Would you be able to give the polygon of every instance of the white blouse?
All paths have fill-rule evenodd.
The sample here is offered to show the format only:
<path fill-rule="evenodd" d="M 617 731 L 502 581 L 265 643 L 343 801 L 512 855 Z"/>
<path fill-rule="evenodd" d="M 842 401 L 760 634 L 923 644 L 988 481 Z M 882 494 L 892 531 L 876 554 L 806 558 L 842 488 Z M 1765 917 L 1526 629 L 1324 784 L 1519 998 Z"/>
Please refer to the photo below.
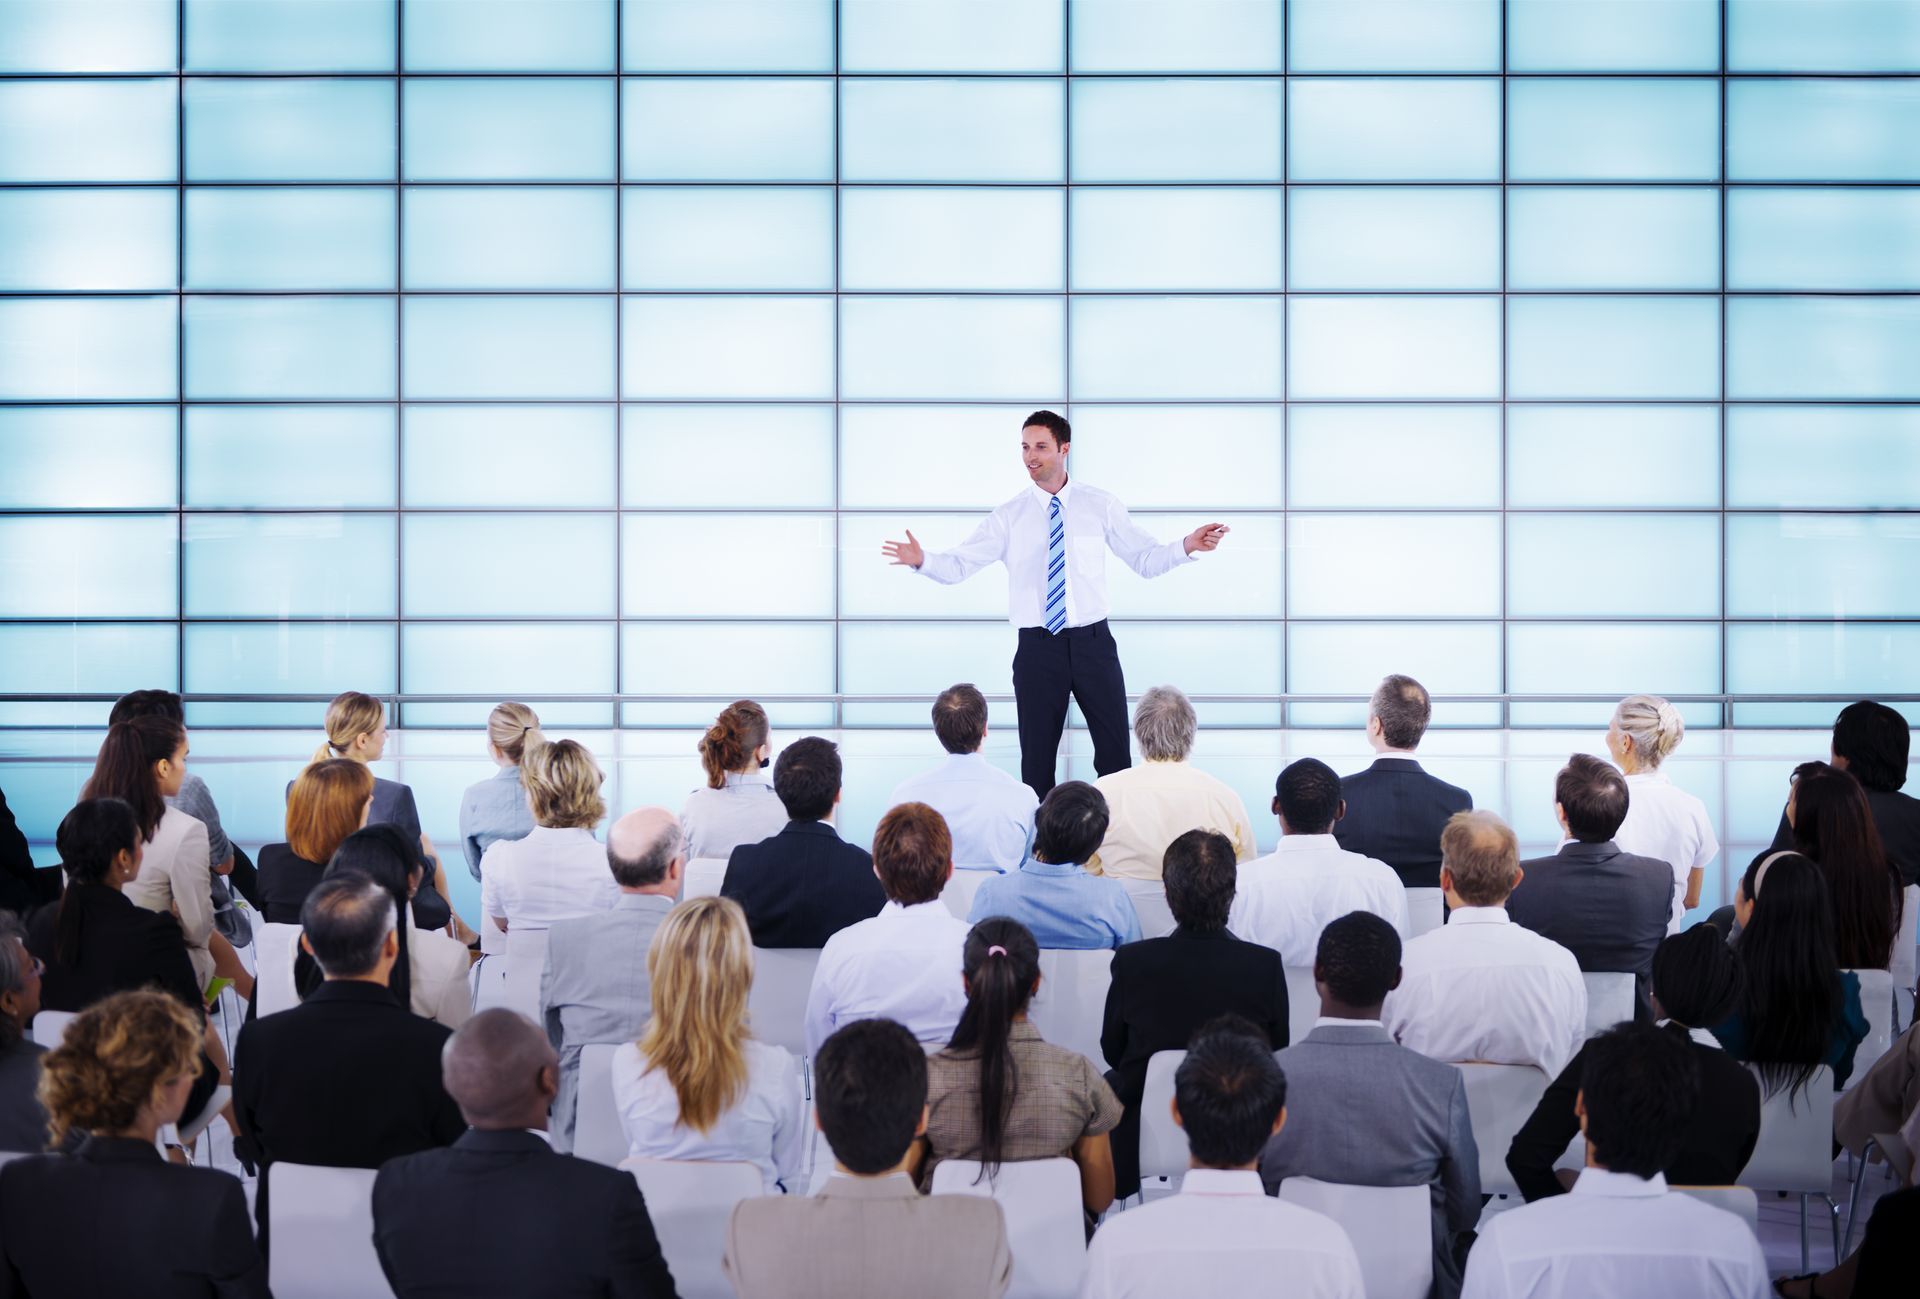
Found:
<path fill-rule="evenodd" d="M 804 1193 L 802 1169 L 806 1137 L 796 1061 L 785 1049 L 750 1039 L 744 1044 L 748 1067 L 747 1090 L 733 1107 L 721 1114 L 705 1135 L 681 1123 L 678 1097 L 664 1071 L 648 1069 L 636 1043 L 629 1042 L 617 1048 L 612 1061 L 614 1098 L 631 1157 L 673 1160 L 752 1162 L 760 1169 L 766 1193 Z"/>
<path fill-rule="evenodd" d="M 605 847 L 589 829 L 537 827 L 522 840 L 499 840 L 488 847 L 482 858 L 482 930 L 487 951 L 505 951 L 504 936 L 491 919 L 504 916 L 512 928 L 546 929 L 556 922 L 611 909 L 617 894 Z"/>
<path fill-rule="evenodd" d="M 206 823 L 173 807 L 167 807 L 152 839 L 144 845 L 140 874 L 123 889 L 127 898 L 145 909 L 174 914 L 180 922 L 195 975 L 203 990 L 214 975 L 214 964 L 208 946 L 213 929 L 209 836 Z"/>
<path fill-rule="evenodd" d="M 691 792 L 680 815 L 687 859 L 706 858 L 727 859 L 736 846 L 758 843 L 779 833 L 791 819 L 770 784 L 756 774 L 729 772 L 721 789 L 703 788 Z"/>
<path fill-rule="evenodd" d="M 1626 817 L 1613 839 L 1622 851 L 1669 862 L 1676 879 L 1667 933 L 1678 933 L 1685 910 L 1684 900 L 1690 873 L 1713 860 L 1720 848 L 1703 801 L 1673 784 L 1665 775 L 1655 770 L 1625 776 L 1630 801 Z"/>

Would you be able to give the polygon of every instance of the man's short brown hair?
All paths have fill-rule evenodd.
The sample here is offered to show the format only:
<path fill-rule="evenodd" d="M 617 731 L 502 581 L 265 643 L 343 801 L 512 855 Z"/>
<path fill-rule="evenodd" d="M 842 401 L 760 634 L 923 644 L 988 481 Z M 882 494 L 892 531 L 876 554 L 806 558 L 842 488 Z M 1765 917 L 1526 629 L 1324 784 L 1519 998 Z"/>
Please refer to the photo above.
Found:
<path fill-rule="evenodd" d="M 1453 890 L 1465 904 L 1475 906 L 1499 906 L 1512 890 L 1519 867 L 1518 841 L 1512 829 L 1492 811 L 1475 810 L 1456 813 L 1447 821 L 1441 836 L 1443 866 L 1452 878 Z"/>
<path fill-rule="evenodd" d="M 952 839 L 943 815 L 927 804 L 910 801 L 890 809 L 882 818 L 876 830 L 872 848 L 875 870 L 889 899 L 904 906 L 938 900 L 949 878 L 952 861 Z"/>
<path fill-rule="evenodd" d="M 946 751 L 952 754 L 962 755 L 976 753 L 983 743 L 988 723 L 988 705 L 982 693 L 971 683 L 959 683 L 942 692 L 933 706 L 932 717 L 935 732 Z"/>
<path fill-rule="evenodd" d="M 1565 816 L 1569 833 L 1579 842 L 1604 843 L 1612 840 L 1628 813 L 1629 792 L 1622 774 L 1610 764 L 1588 754 L 1574 754 L 1556 776 L 1555 796 Z"/>

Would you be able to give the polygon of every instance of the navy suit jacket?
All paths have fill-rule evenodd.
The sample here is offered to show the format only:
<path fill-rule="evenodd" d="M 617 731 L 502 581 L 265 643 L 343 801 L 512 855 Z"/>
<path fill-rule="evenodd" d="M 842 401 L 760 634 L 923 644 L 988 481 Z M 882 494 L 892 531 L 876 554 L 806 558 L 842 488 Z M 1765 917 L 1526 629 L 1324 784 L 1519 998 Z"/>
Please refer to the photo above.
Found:
<path fill-rule="evenodd" d="M 1332 830 L 1341 848 L 1386 862 L 1400 877 L 1408 888 L 1438 888 L 1441 859 L 1439 840 L 1446 821 L 1455 813 L 1473 808 L 1472 794 L 1426 773 L 1416 760 L 1382 756 L 1368 769 L 1342 778 L 1342 795 L 1346 802 L 1346 814 Z"/>
<path fill-rule="evenodd" d="M 1613 842 L 1591 843 L 1576 841 L 1564 844 L 1557 855 L 1522 862 L 1523 879 L 1504 904 L 1512 921 L 1556 942 L 1573 953 L 1583 972 L 1624 972 L 1636 975 L 1636 1017 L 1651 1023 L 1649 992 L 1653 954 L 1667 932 L 1675 880 L 1673 870 L 1666 861 L 1622 852 Z"/>
<path fill-rule="evenodd" d="M 866 850 L 842 840 L 832 826 L 818 821 L 792 821 L 778 834 L 757 844 L 740 845 L 731 853 L 720 894 L 738 902 L 745 912 L 755 947 L 819 949 L 835 932 L 878 914 L 888 901 Z"/>

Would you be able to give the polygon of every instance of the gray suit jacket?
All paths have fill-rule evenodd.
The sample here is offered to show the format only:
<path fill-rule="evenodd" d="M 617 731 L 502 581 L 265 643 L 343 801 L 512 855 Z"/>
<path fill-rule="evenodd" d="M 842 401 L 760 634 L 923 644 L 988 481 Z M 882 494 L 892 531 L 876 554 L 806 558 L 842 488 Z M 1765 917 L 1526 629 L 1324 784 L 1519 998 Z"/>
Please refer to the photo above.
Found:
<path fill-rule="evenodd" d="M 996 1200 L 960 1195 L 921 1196 L 908 1176 L 860 1179 L 835 1174 L 816 1196 L 755 1197 L 737 1204 L 729 1224 L 723 1267 L 739 1299 L 974 1299 L 999 1299 L 1008 1289 L 1012 1266 L 1003 1212 Z"/>
<path fill-rule="evenodd" d="M 1459 1068 L 1430 1059 L 1395 1043 L 1384 1026 L 1319 1025 L 1298 1043 L 1275 1054 L 1287 1078 L 1287 1122 L 1263 1151 L 1258 1168 L 1270 1194 L 1289 1176 L 1306 1176 L 1333 1183 L 1385 1186 L 1428 1184 L 1432 1187 L 1435 1299 L 1459 1295 L 1462 1277 L 1454 1256 L 1453 1235 L 1473 1228 L 1481 1212 L 1478 1152 L 1472 1130 L 1463 1077 Z"/>
<path fill-rule="evenodd" d="M 670 897 L 621 893 L 612 909 L 551 925 L 547 959 L 541 985 L 542 1020 L 560 1059 L 560 1072 L 550 1127 L 555 1149 L 570 1153 L 574 1130 L 581 1048 L 591 1044 L 619 1044 L 636 1040 L 651 1016 L 647 955 L 657 929 L 675 903 Z"/>

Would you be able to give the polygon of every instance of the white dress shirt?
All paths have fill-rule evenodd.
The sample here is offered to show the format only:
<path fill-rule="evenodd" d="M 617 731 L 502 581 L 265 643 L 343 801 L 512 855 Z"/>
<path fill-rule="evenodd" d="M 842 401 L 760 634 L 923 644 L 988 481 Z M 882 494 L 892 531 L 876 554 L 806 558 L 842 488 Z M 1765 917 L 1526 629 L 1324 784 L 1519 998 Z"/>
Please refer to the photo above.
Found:
<path fill-rule="evenodd" d="M 679 815 L 687 860 L 702 858 L 728 859 L 736 846 L 758 843 L 779 833 L 789 821 L 788 813 L 768 782 L 757 773 L 727 773 L 722 788 L 702 788 L 691 792 Z"/>
<path fill-rule="evenodd" d="M 1069 480 L 1058 493 L 1065 523 L 1067 627 L 1078 627 L 1107 619 L 1111 610 L 1105 575 L 1104 552 L 1108 547 L 1141 577 L 1154 578 L 1194 559 L 1184 551 L 1184 536 L 1164 544 L 1132 521 L 1124 505 L 1109 492 Z M 995 509 L 964 542 L 951 550 L 925 553 L 918 572 L 942 584 L 955 584 L 997 560 L 1006 564 L 1009 578 L 1010 620 L 1016 627 L 1044 627 L 1051 494 L 1033 485 Z"/>
<path fill-rule="evenodd" d="M 996 767 L 978 752 L 969 754 L 950 754 L 942 765 L 901 782 L 893 792 L 889 807 L 917 801 L 933 807 L 946 821 L 952 837 L 954 866 L 958 869 L 1016 871 L 1025 855 L 1038 802 L 1032 787 Z"/>
<path fill-rule="evenodd" d="M 668 1160 L 753 1163 L 761 1171 L 764 1193 L 801 1192 L 807 1129 L 803 1119 L 797 1063 L 785 1049 L 750 1039 L 745 1044 L 748 1072 L 747 1088 L 738 1101 L 720 1115 L 705 1134 L 681 1123 L 679 1099 L 664 1071 L 648 1068 L 636 1042 L 618 1046 L 612 1061 L 614 1099 L 631 1157 Z"/>
<path fill-rule="evenodd" d="M 1577 961 L 1567 949 L 1511 921 L 1504 907 L 1461 907 L 1453 910 L 1446 924 L 1404 943 L 1401 984 L 1386 997 L 1381 1021 L 1401 1045 L 1437 1061 L 1531 1065 L 1556 1077 L 1577 1051 L 1585 1038 L 1586 990 Z"/>
<path fill-rule="evenodd" d="M 1236 937 L 1279 950 L 1287 967 L 1312 967 L 1321 934 L 1330 922 L 1355 911 L 1372 912 L 1391 923 L 1404 942 L 1410 934 L 1405 886 L 1393 869 L 1376 859 L 1341 849 L 1331 833 L 1314 835 L 1284 835 L 1273 854 L 1240 865 L 1228 927 Z"/>
<path fill-rule="evenodd" d="M 506 917 L 511 928 L 544 929 L 556 922 L 612 908 L 617 892 L 604 846 L 589 829 L 537 827 L 522 840 L 500 840 L 486 848 L 482 863 L 482 932 L 503 940 L 491 918 Z M 504 950 L 504 940 L 489 950 Z"/>
<path fill-rule="evenodd" d="M 1765 1257 L 1752 1230 L 1735 1215 L 1669 1190 L 1663 1174 L 1648 1179 L 1586 1167 L 1569 1193 L 1540 1200 L 1498 1215 L 1483 1225 L 1468 1259 L 1461 1299 L 1610 1299 L 1614 1296 L 1686 1296 L 1690 1299 L 1761 1299 L 1772 1294 Z"/>
<path fill-rule="evenodd" d="M 1701 799 L 1677 787 L 1660 771 L 1646 771 L 1624 776 L 1630 794 L 1627 816 L 1613 837 L 1616 846 L 1625 852 L 1670 862 L 1675 875 L 1675 890 L 1667 933 L 1678 933 L 1685 910 L 1684 899 L 1691 870 L 1703 868 L 1720 849 L 1705 806 Z"/>
<path fill-rule="evenodd" d="M 1344 1229 L 1325 1215 L 1265 1194 L 1257 1171 L 1195 1168 L 1186 1172 L 1179 1193 L 1105 1219 L 1090 1243 L 1081 1299 L 1164 1299 L 1168 1296 L 1286 1294 L 1291 1299 L 1363 1299 L 1363 1284 L 1357 1256 Z"/>
<path fill-rule="evenodd" d="M 823 948 L 810 991 L 806 1014 L 808 1050 L 812 1055 L 832 1032 L 847 1022 L 885 1017 L 903 1024 L 924 1046 L 946 1045 L 966 1005 L 962 973 L 962 950 L 971 926 L 954 916 L 942 900 L 905 906 L 890 900 L 877 915 L 836 932 Z"/>

